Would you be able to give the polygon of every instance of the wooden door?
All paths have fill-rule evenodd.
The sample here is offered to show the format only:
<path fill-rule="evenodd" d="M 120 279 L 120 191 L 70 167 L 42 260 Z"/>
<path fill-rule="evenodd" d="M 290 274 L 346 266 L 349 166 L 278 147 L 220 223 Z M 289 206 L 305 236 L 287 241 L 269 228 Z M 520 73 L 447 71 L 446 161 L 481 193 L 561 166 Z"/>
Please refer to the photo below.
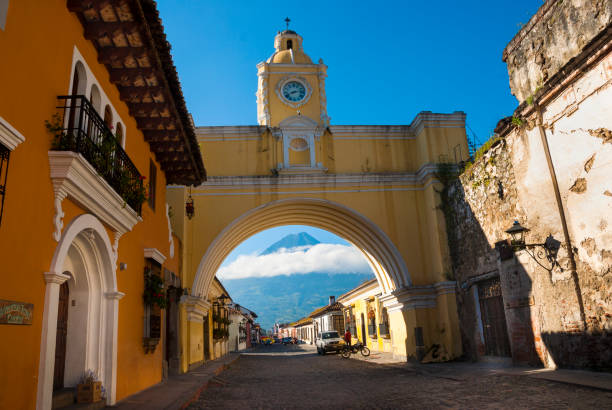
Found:
<path fill-rule="evenodd" d="M 64 387 L 64 377 L 66 354 L 67 325 L 68 317 L 69 293 L 68 283 L 64 282 L 60 287 L 59 297 L 57 325 L 54 372 L 54 390 L 61 389 Z"/>
<path fill-rule="evenodd" d="M 209 319 L 208 315 L 204 317 L 203 327 L 204 349 L 204 360 L 209 360 L 211 356 L 210 355 L 210 344 L 209 337 L 210 339 L 209 323 Z"/>
<path fill-rule="evenodd" d="M 500 282 L 498 277 L 479 284 L 479 296 L 482 320 L 484 332 L 486 355 L 511 357 L 511 353 L 508 335 Z"/>

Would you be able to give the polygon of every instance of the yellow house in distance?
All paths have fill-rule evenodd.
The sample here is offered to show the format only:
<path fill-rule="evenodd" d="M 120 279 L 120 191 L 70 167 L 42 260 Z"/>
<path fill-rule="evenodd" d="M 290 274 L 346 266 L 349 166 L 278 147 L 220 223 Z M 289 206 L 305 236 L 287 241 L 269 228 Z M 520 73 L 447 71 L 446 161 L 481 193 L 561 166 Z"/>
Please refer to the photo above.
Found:
<path fill-rule="evenodd" d="M 235 247 L 249 237 L 265 229 L 285 225 L 308 225 L 324 229 L 344 238 L 360 250 L 372 268 L 380 290 L 379 303 L 387 309 L 392 337 L 388 349 L 399 358 L 415 357 L 421 341 L 425 346 L 442 345 L 454 358 L 462 353 L 455 298 L 456 283 L 452 280 L 443 213 L 438 209 L 440 185 L 436 177 L 439 163 L 456 163 L 468 159 L 464 112 L 441 114 L 424 111 L 418 114 L 409 125 L 332 125 L 327 110 L 326 84 L 327 66 L 320 59 L 316 64 L 304 51 L 302 37 L 291 29 L 275 35 L 273 55 L 257 65 L 257 126 L 196 126 L 196 133 L 208 171 L 208 180 L 192 188 L 177 184 L 168 187 L 169 202 L 176 211 L 171 219 L 175 231 L 183 243 L 182 262 L 186 287 L 190 288 L 190 295 L 184 297 L 189 314 L 181 326 L 197 329 L 205 319 L 211 302 L 207 297 L 219 266 Z M 204 333 L 194 329 L 184 343 L 192 350 L 203 343 Z M 187 203 L 194 213 L 184 211 Z"/>
<path fill-rule="evenodd" d="M 387 352 L 392 353 L 392 333 L 389 324 L 389 317 L 387 308 L 383 306 L 380 298 L 382 295 L 376 279 L 372 279 L 361 284 L 338 298 L 338 302 L 345 306 L 343 310 L 345 327 L 350 331 L 353 343 L 359 341 L 366 345 L 373 351 Z M 417 349 L 424 347 L 415 343 Z"/>
<path fill-rule="evenodd" d="M 0 279 L 0 409 L 48 409 L 73 402 L 72 390 L 89 370 L 102 385 L 105 402 L 109 405 L 162 381 L 167 358 L 165 344 L 177 347 L 178 341 L 167 337 L 165 311 L 178 313 L 178 301 L 182 288 L 179 271 L 181 250 L 179 240 L 170 230 L 166 192 L 166 184 L 200 184 L 205 177 L 205 170 L 154 0 L 107 1 L 0 1 L 0 91 Z M 170 303 L 163 301 L 167 291 Z"/>

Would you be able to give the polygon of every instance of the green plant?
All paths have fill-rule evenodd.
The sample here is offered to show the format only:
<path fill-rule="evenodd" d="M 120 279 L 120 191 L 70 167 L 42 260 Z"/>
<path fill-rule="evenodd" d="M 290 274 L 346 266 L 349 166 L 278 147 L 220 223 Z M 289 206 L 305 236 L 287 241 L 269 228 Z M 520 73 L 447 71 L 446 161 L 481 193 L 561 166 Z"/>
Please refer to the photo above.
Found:
<path fill-rule="evenodd" d="M 213 338 L 217 339 L 226 338 L 229 336 L 229 330 L 225 329 L 214 329 L 213 332 Z"/>
<path fill-rule="evenodd" d="M 167 301 L 161 276 L 153 272 L 149 269 L 145 267 L 145 285 L 143 297 L 144 303 L 149 306 L 156 305 L 162 309 L 165 309 L 167 305 Z"/>
<path fill-rule="evenodd" d="M 72 149 L 73 144 L 73 140 L 72 136 L 68 136 L 64 131 L 62 123 L 62 117 L 59 113 L 55 113 L 50 120 L 45 120 L 45 126 L 49 132 L 52 136 L 51 146 L 51 150 L 58 150 L 63 151 Z"/>
<path fill-rule="evenodd" d="M 524 125 L 524 121 L 521 118 L 514 116 L 512 118 L 512 124 L 516 127 L 521 127 Z"/>
<path fill-rule="evenodd" d="M 437 171 L 435 175 L 442 185 L 442 190 L 435 189 L 440 199 L 440 203 L 436 208 L 443 212 L 446 229 L 446 236 L 448 244 L 450 256 L 450 263 L 448 267 L 448 271 L 444 273 L 445 277 L 450 280 L 454 280 L 454 278 L 453 267 L 458 259 L 457 250 L 458 250 L 457 241 L 457 229 L 458 217 L 454 206 L 457 201 L 461 201 L 461 192 L 463 192 L 460 181 L 458 181 L 458 170 L 456 164 L 440 163 Z M 458 186 L 458 189 L 451 189 L 453 185 Z M 452 277 L 453 279 L 447 278 Z"/>

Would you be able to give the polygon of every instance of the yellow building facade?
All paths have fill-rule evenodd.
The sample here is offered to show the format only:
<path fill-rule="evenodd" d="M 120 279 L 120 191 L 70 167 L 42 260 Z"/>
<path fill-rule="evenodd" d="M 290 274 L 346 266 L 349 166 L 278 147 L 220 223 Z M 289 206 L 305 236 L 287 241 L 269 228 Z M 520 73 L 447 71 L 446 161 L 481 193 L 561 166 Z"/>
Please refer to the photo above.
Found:
<path fill-rule="evenodd" d="M 106 404 L 111 404 L 163 380 L 165 324 L 164 308 L 143 299 L 165 291 L 162 284 L 179 274 L 180 253 L 179 238 L 171 233 L 166 195 L 167 183 L 193 184 L 203 181 L 204 170 L 166 42 L 150 33 L 164 34 L 153 1 L 83 2 L 25 0 L 0 2 L 0 55 L 0 90 L 1 215 L 0 231 L 0 409 L 51 409 L 58 391 L 75 388 L 88 370 L 102 383 Z"/>
<path fill-rule="evenodd" d="M 392 353 L 392 336 L 388 311 L 381 301 L 382 294 L 375 278 L 362 284 L 342 295 L 338 298 L 338 302 L 345 306 L 343 311 L 345 327 L 350 331 L 353 343 L 360 341 L 369 347 L 372 351 L 376 351 Z M 417 349 L 421 347 L 414 344 Z"/>
<path fill-rule="evenodd" d="M 304 51 L 301 36 L 289 29 L 275 36 L 273 56 L 258 65 L 257 111 L 259 125 L 250 126 L 196 127 L 196 133 L 208 170 L 208 181 L 190 190 L 181 185 L 168 186 L 169 201 L 176 211 L 172 220 L 174 230 L 184 243 L 182 258 L 185 283 L 190 289 L 189 304 L 192 314 L 182 325 L 187 329 L 204 320 L 210 302 L 207 297 L 217 270 L 224 259 L 237 245 L 257 232 L 280 225 L 301 224 L 321 228 L 343 237 L 359 249 L 372 267 L 381 293 L 378 302 L 387 309 L 391 334 L 389 350 L 400 358 L 417 354 L 415 332 L 422 335 L 424 345 L 441 344 L 454 356 L 462 354 L 455 301 L 455 283 L 447 279 L 450 269 L 443 214 L 438 209 L 436 170 L 439 162 L 458 162 L 468 158 L 464 113 L 443 114 L 422 112 L 407 126 L 331 125 L 327 110 L 325 86 L 327 68 L 321 59 L 315 64 Z M 191 348 L 202 343 L 202 332 L 188 332 L 192 339 L 184 342 Z M 191 219 L 183 212 L 187 201 L 194 203 L 195 214 Z"/>
<path fill-rule="evenodd" d="M 181 341 L 181 350 L 183 354 L 181 358 L 181 372 L 187 372 L 198 367 L 207 361 L 217 359 L 229 353 L 229 310 L 227 306 L 232 302 L 231 297 L 218 279 L 214 279 L 208 290 L 206 298 L 200 298 L 185 294 L 181 299 L 180 311 Z"/>

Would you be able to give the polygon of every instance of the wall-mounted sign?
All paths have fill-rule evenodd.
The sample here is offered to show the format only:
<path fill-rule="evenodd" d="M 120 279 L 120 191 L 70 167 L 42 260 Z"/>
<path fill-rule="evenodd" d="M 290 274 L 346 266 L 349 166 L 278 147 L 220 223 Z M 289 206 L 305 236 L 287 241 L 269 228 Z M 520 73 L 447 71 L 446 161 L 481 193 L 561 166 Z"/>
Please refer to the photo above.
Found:
<path fill-rule="evenodd" d="M 28 325 L 32 325 L 32 320 L 33 304 L 13 301 L 0 300 L 0 324 L 7 324 Z"/>

